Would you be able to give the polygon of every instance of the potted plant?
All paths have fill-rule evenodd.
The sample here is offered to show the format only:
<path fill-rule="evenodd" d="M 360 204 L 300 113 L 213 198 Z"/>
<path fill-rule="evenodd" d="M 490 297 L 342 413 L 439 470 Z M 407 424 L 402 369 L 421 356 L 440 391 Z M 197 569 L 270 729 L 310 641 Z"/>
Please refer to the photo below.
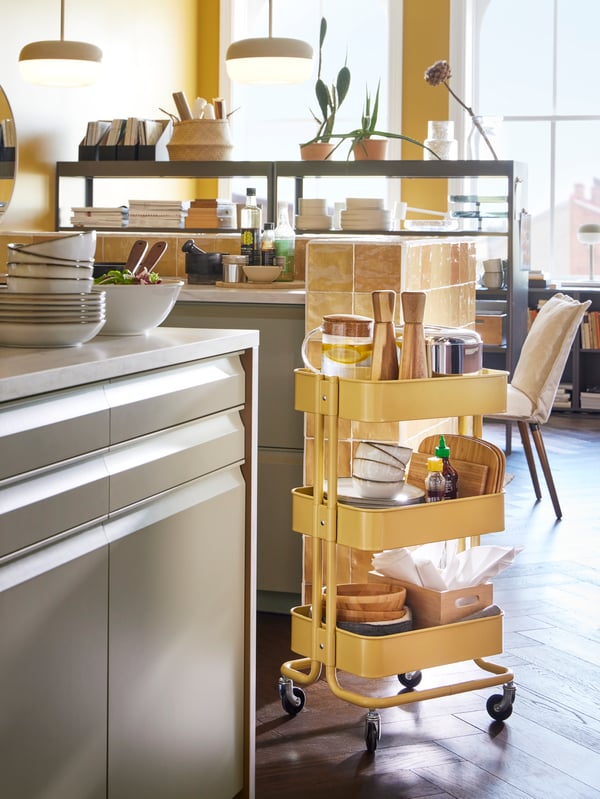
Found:
<path fill-rule="evenodd" d="M 439 159 L 438 155 L 423 143 L 406 135 L 377 130 L 377 123 L 379 104 L 380 81 L 373 102 L 367 86 L 361 118 L 361 127 L 344 134 L 336 134 L 332 136 L 340 141 L 335 145 L 334 152 L 345 141 L 350 141 L 350 146 L 348 152 L 348 159 L 352 153 L 355 160 L 385 160 L 387 149 L 388 139 L 398 139 L 410 142 L 427 150 Z"/>
<path fill-rule="evenodd" d="M 301 145 L 301 157 L 305 160 L 323 160 L 329 156 L 335 145 L 331 140 L 333 136 L 336 114 L 346 97 L 350 84 L 351 77 L 349 69 L 346 64 L 339 70 L 336 81 L 329 88 L 321 76 L 322 68 L 322 50 L 327 30 L 327 22 L 325 17 L 322 17 L 320 27 L 318 66 L 317 80 L 315 84 L 315 92 L 320 111 L 320 117 L 311 110 L 311 113 L 318 125 L 317 133 L 314 138 Z"/>

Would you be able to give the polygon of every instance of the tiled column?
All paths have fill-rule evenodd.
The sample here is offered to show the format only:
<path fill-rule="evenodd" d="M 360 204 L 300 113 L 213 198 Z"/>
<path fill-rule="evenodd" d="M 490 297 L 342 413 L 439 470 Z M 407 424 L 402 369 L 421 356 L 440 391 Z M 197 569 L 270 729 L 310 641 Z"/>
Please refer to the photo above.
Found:
<path fill-rule="evenodd" d="M 306 332 L 319 326 L 324 315 L 335 313 L 350 313 L 373 317 L 371 292 L 377 290 L 392 290 L 396 293 L 395 320 L 398 325 L 403 323 L 400 298 L 402 290 L 426 292 L 425 324 L 474 328 L 475 316 L 476 256 L 475 243 L 472 239 L 455 237 L 405 238 L 382 236 L 376 240 L 346 239 L 313 239 L 306 244 Z M 366 439 L 401 443 L 415 448 L 426 435 L 438 432 L 456 432 L 455 419 L 441 419 L 369 424 L 340 420 L 339 436 L 338 471 L 340 476 L 351 476 L 351 452 L 358 440 Z M 373 554 L 339 546 L 338 551 L 338 579 L 340 583 L 366 581 Z M 305 430 L 305 478 L 308 485 L 312 483 L 313 446 L 311 418 L 307 416 Z M 310 601 L 310 547 L 306 546 L 304 562 L 304 601 Z M 317 367 L 320 362 L 320 346 L 318 340 L 311 343 L 309 351 L 311 362 Z"/>

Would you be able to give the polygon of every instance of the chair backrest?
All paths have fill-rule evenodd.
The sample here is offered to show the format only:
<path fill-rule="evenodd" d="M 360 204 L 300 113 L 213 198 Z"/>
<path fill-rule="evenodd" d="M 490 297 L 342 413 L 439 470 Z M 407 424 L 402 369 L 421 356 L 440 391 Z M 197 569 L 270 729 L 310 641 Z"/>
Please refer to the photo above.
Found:
<path fill-rule="evenodd" d="M 535 318 L 523 345 L 512 379 L 511 384 L 529 398 L 534 408 L 532 415 L 540 424 L 545 423 L 549 417 L 559 384 L 573 341 L 586 311 L 592 301 L 579 302 L 567 295 L 556 293 L 543 305 Z"/>

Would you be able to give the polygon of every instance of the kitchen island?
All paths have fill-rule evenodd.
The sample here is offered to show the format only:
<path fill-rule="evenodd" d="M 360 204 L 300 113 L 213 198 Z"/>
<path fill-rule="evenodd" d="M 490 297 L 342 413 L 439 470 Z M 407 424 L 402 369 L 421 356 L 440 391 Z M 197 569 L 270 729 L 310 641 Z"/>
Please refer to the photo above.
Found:
<path fill-rule="evenodd" d="M 0 655 L 1 706 L 0 759 L 3 794 L 21 799 L 107 799 L 146 799 L 253 796 L 254 744 L 256 413 L 258 332 L 251 330 L 199 330 L 160 328 L 146 336 L 98 337 L 82 347 L 41 350 L 0 348 L 0 622 L 3 639 Z"/>
<path fill-rule="evenodd" d="M 299 603 L 302 574 L 302 547 L 298 536 L 293 535 L 291 517 L 291 489 L 303 482 L 304 415 L 294 410 L 294 370 L 302 365 L 301 346 L 305 331 L 305 288 L 283 284 L 234 288 L 205 285 L 184 285 L 174 308 L 164 324 L 171 326 L 210 328 L 252 328 L 260 331 L 260 366 L 258 380 L 258 439 L 257 562 L 258 608 L 263 611 L 287 613 L 290 607 Z"/>

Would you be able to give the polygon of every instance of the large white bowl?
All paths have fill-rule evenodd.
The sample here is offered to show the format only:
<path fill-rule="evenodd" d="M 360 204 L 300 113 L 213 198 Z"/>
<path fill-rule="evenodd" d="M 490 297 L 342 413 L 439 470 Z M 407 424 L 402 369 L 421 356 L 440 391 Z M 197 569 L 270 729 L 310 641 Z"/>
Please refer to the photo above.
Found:
<path fill-rule="evenodd" d="M 184 281 L 174 278 L 162 278 L 159 284 L 136 284 L 132 285 L 114 284 L 102 284 L 101 288 L 106 294 L 106 322 L 100 335 L 140 335 L 160 325 L 168 315 L 176 301 Z"/>
<path fill-rule="evenodd" d="M 7 271 L 9 276 L 39 278 L 72 278 L 76 279 L 93 277 L 93 265 L 66 265 L 50 263 L 18 263 L 9 262 L 7 265 Z"/>
<path fill-rule="evenodd" d="M 57 258 L 73 260 L 86 260 L 93 259 L 95 255 L 96 245 L 96 230 L 89 230 L 89 231 L 74 233 L 42 241 L 21 245 L 20 249 L 35 253 L 51 256 Z"/>
<path fill-rule="evenodd" d="M 22 277 L 8 274 L 7 279 L 7 289 L 9 292 L 26 293 L 33 293 L 37 294 L 44 293 L 80 293 L 89 292 L 93 287 L 93 277 L 73 278 L 31 277 Z"/>

